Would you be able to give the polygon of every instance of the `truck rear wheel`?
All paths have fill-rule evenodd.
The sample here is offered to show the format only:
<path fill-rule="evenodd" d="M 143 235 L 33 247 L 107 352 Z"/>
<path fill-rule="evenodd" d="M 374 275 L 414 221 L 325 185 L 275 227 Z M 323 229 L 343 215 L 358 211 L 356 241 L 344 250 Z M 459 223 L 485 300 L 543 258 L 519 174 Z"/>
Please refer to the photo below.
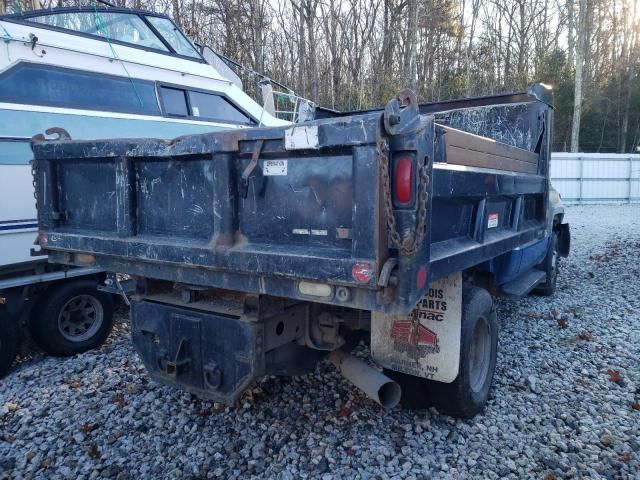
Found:
<path fill-rule="evenodd" d="M 8 315 L 4 308 L 0 308 L 0 379 L 8 372 L 12 365 L 17 353 L 17 345 L 18 341 L 17 330 L 17 326 L 15 320 Z"/>
<path fill-rule="evenodd" d="M 457 378 L 450 384 L 420 378 L 396 372 L 385 370 L 387 375 L 400 384 L 402 391 L 401 403 L 404 408 L 413 409 L 422 409 L 434 406 L 442 413 L 461 418 L 472 418 L 482 410 L 487 401 L 493 378 L 496 363 L 498 340 L 498 322 L 492 299 L 487 291 L 479 287 L 465 286 L 462 293 L 461 346 L 459 372 Z"/>
<path fill-rule="evenodd" d="M 84 352 L 100 345 L 105 341 L 113 326 L 113 301 L 110 295 L 97 290 L 97 281 L 89 279 L 81 279 L 55 286 L 43 294 L 35 308 L 30 323 L 30 332 L 37 345 L 49 354 L 57 356 L 68 356 Z"/>
<path fill-rule="evenodd" d="M 498 325 L 496 312 L 490 294 L 484 289 L 473 286 L 463 287 L 461 347 L 459 372 L 457 378 L 450 384 L 428 381 L 430 394 L 434 404 L 438 411 L 455 417 L 470 418 L 481 412 L 487 402 L 496 364 L 498 341 Z"/>

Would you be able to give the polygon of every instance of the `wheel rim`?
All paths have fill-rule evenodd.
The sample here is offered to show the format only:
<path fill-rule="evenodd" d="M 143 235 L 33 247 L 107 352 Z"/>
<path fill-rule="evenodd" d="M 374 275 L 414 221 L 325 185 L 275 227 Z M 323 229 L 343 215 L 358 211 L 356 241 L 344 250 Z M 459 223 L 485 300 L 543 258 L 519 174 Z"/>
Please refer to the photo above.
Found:
<path fill-rule="evenodd" d="M 104 313 L 102 305 L 96 297 L 89 295 L 77 295 L 68 300 L 60 310 L 58 317 L 58 329 L 61 335 L 67 340 L 74 342 L 81 342 L 87 340 L 97 333 L 103 323 Z"/>
<path fill-rule="evenodd" d="M 484 387 L 489 371 L 491 355 L 491 327 L 489 322 L 486 317 L 482 316 L 477 321 L 474 329 L 469 356 L 470 362 L 470 379 L 471 389 L 475 392 L 480 392 Z"/>

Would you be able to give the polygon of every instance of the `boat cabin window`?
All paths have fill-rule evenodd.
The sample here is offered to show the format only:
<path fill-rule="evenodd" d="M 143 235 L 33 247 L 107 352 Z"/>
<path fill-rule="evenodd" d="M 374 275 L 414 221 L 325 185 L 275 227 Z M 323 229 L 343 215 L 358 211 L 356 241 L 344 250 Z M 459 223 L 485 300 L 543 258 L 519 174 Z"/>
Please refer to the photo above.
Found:
<path fill-rule="evenodd" d="M 152 25 L 164 38 L 178 54 L 195 58 L 202 58 L 187 39 L 177 27 L 169 19 L 160 17 L 146 16 L 146 18 Z"/>
<path fill-rule="evenodd" d="M 147 24 L 137 14 L 118 13 L 99 11 L 73 11 L 71 12 L 57 13 L 28 17 L 28 21 L 41 23 L 49 26 L 102 37 L 106 39 L 131 44 L 135 46 L 149 48 L 169 52 L 169 50 Z"/>
<path fill-rule="evenodd" d="M 161 87 L 162 99 L 166 115 L 172 115 L 186 117 L 189 115 L 187 101 L 184 90 L 166 87 Z"/>
<path fill-rule="evenodd" d="M 79 109 L 151 115 L 160 115 L 154 82 L 87 72 L 78 70 L 28 63 L 19 64 L 0 75 L 0 102 L 27 104 Z"/>
<path fill-rule="evenodd" d="M 226 99 L 218 95 L 194 91 L 189 91 L 189 98 L 193 116 L 211 119 L 216 119 L 238 123 L 245 123 L 250 124 L 251 120 L 244 113 L 239 110 Z"/>
<path fill-rule="evenodd" d="M 223 96 L 215 93 L 185 89 L 177 87 L 161 86 L 160 91 L 161 100 L 165 114 L 171 116 L 187 117 L 195 119 L 231 123 L 252 125 L 256 123 L 246 114 L 239 109 Z"/>

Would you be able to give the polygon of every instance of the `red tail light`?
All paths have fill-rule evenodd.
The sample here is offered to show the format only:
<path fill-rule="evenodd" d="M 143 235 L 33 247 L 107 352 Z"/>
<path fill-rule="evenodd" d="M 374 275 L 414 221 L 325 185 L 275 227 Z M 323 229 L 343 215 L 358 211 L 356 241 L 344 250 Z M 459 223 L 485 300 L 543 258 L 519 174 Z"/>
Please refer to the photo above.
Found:
<path fill-rule="evenodd" d="M 398 204 L 406 204 L 412 201 L 413 197 L 413 186 L 414 182 L 413 175 L 413 162 L 411 158 L 407 157 L 398 157 L 395 162 L 395 170 L 394 174 L 395 182 L 395 199 Z"/>

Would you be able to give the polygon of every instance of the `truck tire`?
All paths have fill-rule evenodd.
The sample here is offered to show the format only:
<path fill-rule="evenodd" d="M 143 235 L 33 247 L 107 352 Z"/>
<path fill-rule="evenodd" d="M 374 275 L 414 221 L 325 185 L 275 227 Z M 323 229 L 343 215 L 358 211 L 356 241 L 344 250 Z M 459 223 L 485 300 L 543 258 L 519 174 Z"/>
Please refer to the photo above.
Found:
<path fill-rule="evenodd" d="M 106 340 L 113 326 L 113 300 L 110 295 L 97 290 L 97 281 L 90 279 L 79 279 L 55 286 L 43 293 L 34 309 L 29 326 L 32 337 L 37 345 L 49 354 L 56 356 L 68 356 L 84 352 L 100 345 Z"/>
<path fill-rule="evenodd" d="M 536 287 L 536 292 L 547 296 L 551 296 L 555 293 L 559 268 L 559 262 L 560 256 L 558 252 L 558 240 L 559 242 L 558 232 L 554 230 L 549 243 L 547 254 L 545 258 L 538 268 L 543 269 L 546 273 L 546 278 L 545 282 Z"/>
<path fill-rule="evenodd" d="M 475 286 L 464 286 L 462 294 L 462 320 L 460 363 L 458 377 L 450 384 L 432 381 L 427 381 L 430 395 L 434 405 L 440 413 L 461 418 L 471 418 L 481 412 L 487 401 L 495 370 L 498 344 L 498 320 L 492 298 L 486 290 Z"/>
<path fill-rule="evenodd" d="M 461 345 L 459 373 L 456 379 L 450 384 L 425 379 L 385 369 L 385 374 L 400 384 L 402 390 L 401 405 L 407 409 L 424 409 L 434 406 L 441 413 L 460 418 L 472 418 L 482 410 L 488 398 L 496 363 L 498 339 L 498 322 L 492 298 L 486 290 L 472 286 L 464 286 L 462 294 Z"/>
<path fill-rule="evenodd" d="M 16 356 L 17 352 L 18 337 L 17 332 L 17 325 L 14 319 L 10 317 L 4 308 L 0 308 L 0 378 L 4 377 L 11 367 Z"/>

